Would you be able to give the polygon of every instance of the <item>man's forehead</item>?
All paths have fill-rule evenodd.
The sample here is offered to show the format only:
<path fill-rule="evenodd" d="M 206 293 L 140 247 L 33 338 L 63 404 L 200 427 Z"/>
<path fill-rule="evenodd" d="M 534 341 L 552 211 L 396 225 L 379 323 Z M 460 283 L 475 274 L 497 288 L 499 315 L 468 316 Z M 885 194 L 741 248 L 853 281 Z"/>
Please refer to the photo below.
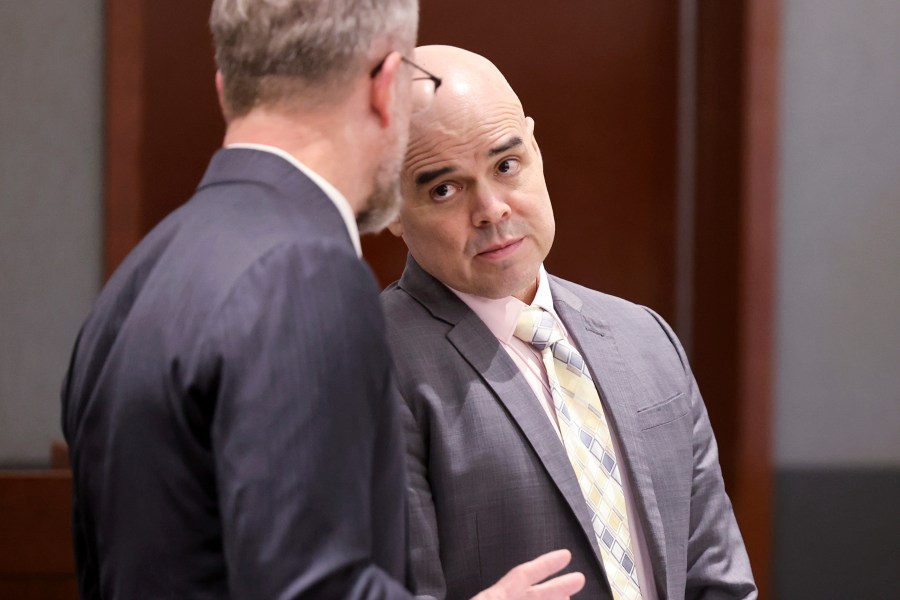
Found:
<path fill-rule="evenodd" d="M 518 108 L 511 106 L 508 110 L 498 113 L 491 117 L 455 123 L 435 120 L 415 127 L 410 138 L 405 164 L 407 169 L 416 169 L 428 164 L 469 159 L 488 159 L 523 143 L 526 135 L 525 119 Z"/>

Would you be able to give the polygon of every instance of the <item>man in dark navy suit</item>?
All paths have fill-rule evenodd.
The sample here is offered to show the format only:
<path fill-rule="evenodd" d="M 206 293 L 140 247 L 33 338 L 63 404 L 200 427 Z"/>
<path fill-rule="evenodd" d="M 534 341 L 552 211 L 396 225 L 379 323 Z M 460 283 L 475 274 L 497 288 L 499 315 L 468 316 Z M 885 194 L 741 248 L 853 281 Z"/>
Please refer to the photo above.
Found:
<path fill-rule="evenodd" d="M 392 399 L 392 375 L 374 277 L 361 259 L 358 231 L 378 230 L 395 215 L 398 174 L 407 141 L 409 114 L 428 105 L 440 81 L 411 62 L 418 14 L 417 0 L 215 0 L 210 18 L 219 70 L 216 81 L 227 126 L 224 147 L 214 156 L 194 197 L 157 226 L 126 259 L 102 291 L 80 333 L 63 388 L 63 427 L 70 449 L 74 480 L 74 534 L 82 598 L 406 598 L 407 530 L 401 435 Z M 492 597 L 518 596 L 568 561 L 565 552 L 545 556 L 518 568 L 488 592 Z M 568 575 L 532 589 L 537 597 L 562 597 L 580 589 L 580 576 Z"/>

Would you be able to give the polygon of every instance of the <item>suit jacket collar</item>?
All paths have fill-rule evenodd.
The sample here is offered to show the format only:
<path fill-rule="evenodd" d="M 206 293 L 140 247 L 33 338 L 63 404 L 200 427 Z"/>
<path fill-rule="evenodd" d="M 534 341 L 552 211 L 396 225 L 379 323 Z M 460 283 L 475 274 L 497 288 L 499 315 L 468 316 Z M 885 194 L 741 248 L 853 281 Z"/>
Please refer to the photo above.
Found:
<path fill-rule="evenodd" d="M 408 293 L 430 312 L 432 316 L 454 326 L 469 315 L 474 315 L 467 305 L 439 281 L 421 268 L 412 256 L 408 255 L 404 271 L 399 282 L 399 287 Z"/>
<path fill-rule="evenodd" d="M 303 184 L 304 191 L 318 190 L 324 196 L 323 192 L 297 168 L 286 160 L 272 153 L 242 148 L 227 149 L 222 147 L 213 155 L 206 172 L 199 186 L 199 190 L 211 185 L 233 182 L 259 182 L 276 188 L 280 191 L 285 190 L 292 183 L 296 183 L 299 177 L 308 183 Z"/>
<path fill-rule="evenodd" d="M 198 187 L 198 192 L 210 186 L 241 182 L 258 183 L 276 191 L 279 196 L 294 202 L 305 210 L 312 211 L 316 219 L 324 225 L 333 221 L 334 216 L 340 220 L 342 230 L 358 255 L 361 256 L 358 235 L 350 225 L 335 203 L 318 184 L 305 173 L 283 157 L 268 151 L 238 147 L 220 149 L 214 154 Z"/>
<path fill-rule="evenodd" d="M 355 215 L 352 208 L 347 199 L 339 190 L 321 175 L 303 163 L 297 158 L 281 148 L 271 145 L 248 143 L 229 144 L 225 149 L 248 149 L 276 155 L 289 163 L 304 174 L 308 178 L 331 200 L 340 213 L 359 257 L 362 257 L 360 237 Z"/>

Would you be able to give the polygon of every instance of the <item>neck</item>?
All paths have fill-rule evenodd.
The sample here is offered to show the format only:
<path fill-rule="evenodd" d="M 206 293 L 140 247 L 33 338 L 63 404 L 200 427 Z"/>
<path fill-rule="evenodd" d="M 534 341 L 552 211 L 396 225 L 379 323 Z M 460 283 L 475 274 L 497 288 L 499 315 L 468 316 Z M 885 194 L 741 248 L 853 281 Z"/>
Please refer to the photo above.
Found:
<path fill-rule="evenodd" d="M 282 149 L 313 170 L 338 189 L 345 197 L 356 215 L 360 213 L 371 190 L 374 167 L 371 163 L 372 152 L 366 152 L 368 146 L 359 139 L 360 127 L 355 125 L 346 107 L 307 113 L 298 111 L 294 114 L 274 109 L 260 107 L 228 123 L 223 145 L 246 143 L 269 145 Z M 346 165 L 354 165 L 350 170 Z"/>
<path fill-rule="evenodd" d="M 525 304 L 529 305 L 534 301 L 539 285 L 540 277 L 539 273 L 530 285 L 517 293 L 511 294 L 516 298 Z"/>

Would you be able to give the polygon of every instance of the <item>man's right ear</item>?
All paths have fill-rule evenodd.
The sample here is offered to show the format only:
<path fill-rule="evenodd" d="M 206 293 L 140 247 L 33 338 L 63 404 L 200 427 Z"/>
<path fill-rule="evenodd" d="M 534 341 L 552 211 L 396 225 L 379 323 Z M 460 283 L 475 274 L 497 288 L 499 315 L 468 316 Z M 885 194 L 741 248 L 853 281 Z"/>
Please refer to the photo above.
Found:
<path fill-rule="evenodd" d="M 398 216 L 395 220 L 388 225 L 388 228 L 393 235 L 401 239 L 403 234 L 403 229 L 401 221 Z"/>
<path fill-rule="evenodd" d="M 371 110 L 377 115 L 382 127 L 389 127 L 393 124 L 394 116 L 396 112 L 393 103 L 397 101 L 397 89 L 398 72 L 401 65 L 401 54 L 397 52 L 392 52 L 386 56 L 376 74 L 372 77 L 370 97 Z"/>

